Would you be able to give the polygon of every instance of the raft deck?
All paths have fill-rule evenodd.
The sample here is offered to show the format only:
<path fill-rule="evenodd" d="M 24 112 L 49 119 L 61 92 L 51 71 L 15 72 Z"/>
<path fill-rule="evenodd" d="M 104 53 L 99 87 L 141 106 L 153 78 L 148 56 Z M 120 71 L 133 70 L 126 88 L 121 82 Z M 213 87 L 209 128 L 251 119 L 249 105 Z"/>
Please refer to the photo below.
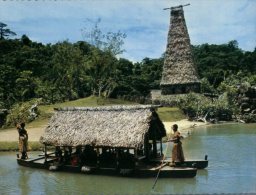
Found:
<path fill-rule="evenodd" d="M 151 165 L 141 165 L 137 167 L 134 169 L 118 169 L 114 168 L 94 167 L 85 166 L 59 165 L 60 166 L 54 165 L 55 158 L 48 158 L 46 162 L 44 157 L 40 157 L 38 158 L 22 160 L 24 159 L 17 159 L 17 163 L 22 166 L 49 170 L 68 172 L 79 173 L 83 173 L 101 175 L 117 175 L 137 177 L 155 177 L 161 168 L 160 172 L 159 177 L 166 178 L 190 178 L 195 177 L 197 173 L 197 169 L 195 168 L 183 167 L 171 167 L 165 164 L 163 166 Z"/>
<path fill-rule="evenodd" d="M 177 167 L 188 167 L 200 169 L 204 169 L 208 167 L 208 164 L 207 155 L 204 160 L 196 159 L 190 159 L 186 160 L 182 163 L 177 162 L 175 163 Z M 172 158 L 166 158 L 163 160 L 160 158 L 154 158 L 156 159 L 152 159 L 151 162 L 159 162 L 159 163 L 163 161 L 165 163 L 171 163 Z"/>

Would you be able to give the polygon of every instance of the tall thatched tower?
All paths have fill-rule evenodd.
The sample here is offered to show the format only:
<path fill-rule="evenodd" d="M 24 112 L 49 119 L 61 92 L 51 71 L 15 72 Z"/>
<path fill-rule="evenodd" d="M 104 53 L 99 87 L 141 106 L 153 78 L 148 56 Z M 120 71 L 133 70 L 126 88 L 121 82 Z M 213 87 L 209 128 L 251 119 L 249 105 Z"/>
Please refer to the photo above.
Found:
<path fill-rule="evenodd" d="M 192 54 L 189 35 L 187 29 L 183 10 L 183 6 L 178 6 L 176 7 L 171 7 L 171 17 L 169 30 L 165 57 L 161 81 L 160 85 L 162 90 L 162 95 L 177 94 L 181 94 L 191 92 L 200 92 L 200 82 L 198 78 L 197 70 L 194 63 L 193 64 Z"/>

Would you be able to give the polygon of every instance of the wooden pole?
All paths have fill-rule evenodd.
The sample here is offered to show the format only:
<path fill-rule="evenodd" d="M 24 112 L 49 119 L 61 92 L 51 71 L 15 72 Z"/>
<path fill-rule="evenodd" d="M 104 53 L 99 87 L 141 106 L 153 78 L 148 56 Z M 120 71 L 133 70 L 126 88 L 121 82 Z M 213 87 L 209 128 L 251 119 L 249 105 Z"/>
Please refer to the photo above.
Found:
<path fill-rule="evenodd" d="M 44 151 L 45 159 L 45 163 L 47 160 L 47 145 L 45 143 L 44 147 Z"/>
<path fill-rule="evenodd" d="M 162 9 L 164 10 L 173 9 L 181 8 L 187 6 L 191 5 L 190 4 L 189 2 L 188 4 L 176 6 L 167 8 Z"/>
<path fill-rule="evenodd" d="M 160 141 L 160 144 L 161 156 L 163 155 L 163 151 L 162 142 L 162 138 Z"/>
<path fill-rule="evenodd" d="M 167 142 L 167 147 L 166 145 L 165 153 L 163 155 L 162 161 L 159 169 L 157 175 L 155 179 L 155 181 L 152 187 L 152 191 L 153 190 L 156 184 L 161 170 L 163 166 L 165 166 L 164 164 L 164 160 L 166 156 L 167 150 L 169 146 L 169 143 L 171 142 Z"/>
<path fill-rule="evenodd" d="M 153 157 L 156 158 L 157 156 L 157 145 L 155 137 L 154 136 L 153 143 Z"/>

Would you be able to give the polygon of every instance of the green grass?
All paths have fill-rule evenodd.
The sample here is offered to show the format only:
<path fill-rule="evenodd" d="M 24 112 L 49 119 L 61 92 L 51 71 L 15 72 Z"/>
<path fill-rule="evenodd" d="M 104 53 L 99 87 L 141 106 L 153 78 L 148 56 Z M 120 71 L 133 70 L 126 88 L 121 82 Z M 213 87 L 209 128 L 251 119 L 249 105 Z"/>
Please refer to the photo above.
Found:
<path fill-rule="evenodd" d="M 48 122 L 50 118 L 54 113 L 54 108 L 65 107 L 95 107 L 99 106 L 116 105 L 134 105 L 138 103 L 116 99 L 109 99 L 92 96 L 89 97 L 80 99 L 72 101 L 68 101 L 66 102 L 49 105 L 40 105 L 39 107 L 40 113 L 40 117 L 26 126 L 29 128 L 33 128 L 46 125 Z"/>
<path fill-rule="evenodd" d="M 40 105 L 39 108 L 41 114 L 39 118 L 32 122 L 28 124 L 27 123 L 27 128 L 34 128 L 41 127 L 47 125 L 48 122 L 50 117 L 52 116 L 54 112 L 54 108 L 61 107 L 91 107 L 109 105 L 134 105 L 138 103 L 133 102 L 125 101 L 118 99 L 107 99 L 95 97 L 87 97 L 89 98 L 78 99 L 78 100 L 61 103 L 50 105 Z M 187 118 L 186 117 L 179 108 L 175 107 L 160 107 L 162 108 L 158 108 L 157 112 L 159 116 L 162 121 L 167 122 L 177 121 L 183 119 Z M 11 141 L 13 142 L 5 141 L 1 141 L 0 144 L 0 151 L 18 151 L 18 141 Z M 38 142 L 30 142 L 29 140 L 29 150 L 35 150 L 37 151 L 42 150 L 43 145 Z"/>
<path fill-rule="evenodd" d="M 127 105 L 134 105 L 138 103 L 116 99 L 108 99 L 91 96 L 90 97 L 62 103 L 50 105 L 43 106 L 39 106 L 40 112 L 41 110 L 42 115 L 40 120 L 42 120 L 41 122 L 36 120 L 36 121 L 32 123 L 35 123 L 35 125 L 39 125 L 43 123 L 45 123 L 46 118 L 46 122 L 54 112 L 54 108 L 63 107 L 92 107 L 99 106 L 114 105 L 118 105 L 122 104 Z M 183 119 L 187 118 L 186 117 L 179 108 L 175 107 L 160 107 L 157 112 L 160 116 L 161 120 L 166 122 L 169 121 L 177 121 Z"/>
<path fill-rule="evenodd" d="M 117 105 L 134 105 L 138 104 L 138 103 L 116 99 L 109 99 L 92 96 L 89 97 L 80 99 L 73 101 L 71 101 L 60 103 L 49 105 L 41 105 L 39 106 L 40 114 L 39 118 L 38 118 L 34 121 L 28 124 L 27 123 L 27 128 L 33 128 L 45 126 L 48 122 L 50 118 L 54 113 L 54 108 L 63 107 L 94 107 L 98 106 Z M 158 108 L 157 114 L 158 113 L 161 120 L 165 122 L 169 122 L 176 121 L 183 119 L 187 118 L 186 117 L 179 108 L 175 107 L 160 107 L 162 108 Z"/>
<path fill-rule="evenodd" d="M 53 108 L 64 107 L 92 107 L 110 105 L 118 105 L 123 104 L 127 105 L 129 104 L 133 105 L 138 103 L 116 99 L 109 99 L 92 96 L 89 97 L 80 99 L 77 100 L 60 103 L 49 105 L 47 105 L 39 106 L 40 111 L 42 111 L 46 113 L 52 113 L 54 112 Z"/>
<path fill-rule="evenodd" d="M 186 117 L 180 109 L 176 107 L 161 107 L 160 109 L 159 107 L 157 112 L 160 118 L 163 122 L 169 122 L 178 121 L 186 118 Z"/>
<path fill-rule="evenodd" d="M 0 144 L 0 151 L 18 151 L 18 141 L 11 141 L 13 142 L 5 141 L 1 141 Z M 42 150 L 43 146 L 41 143 L 37 142 L 29 142 L 28 145 L 28 150 L 31 151 L 38 151 Z"/>

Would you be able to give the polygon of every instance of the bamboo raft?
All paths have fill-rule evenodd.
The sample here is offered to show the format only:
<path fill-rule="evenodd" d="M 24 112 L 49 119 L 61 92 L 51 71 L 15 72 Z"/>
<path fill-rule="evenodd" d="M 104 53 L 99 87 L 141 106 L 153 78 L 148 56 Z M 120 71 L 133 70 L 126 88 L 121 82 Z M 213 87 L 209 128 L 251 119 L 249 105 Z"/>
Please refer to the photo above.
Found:
<path fill-rule="evenodd" d="M 208 167 L 208 157 L 209 156 L 205 155 L 205 159 L 203 160 L 197 159 L 193 159 L 185 160 L 185 161 L 181 163 L 175 162 L 176 166 L 183 167 L 190 167 L 200 169 L 204 169 Z M 163 160 L 160 158 L 154 158 L 156 159 L 152 159 L 151 161 L 156 162 L 160 162 Z M 171 163 L 171 158 L 167 158 L 162 161 L 165 163 Z"/>
<path fill-rule="evenodd" d="M 160 169 L 160 173 L 159 177 L 164 178 L 191 178 L 196 176 L 197 172 L 197 168 L 187 167 L 171 167 L 165 163 L 162 166 L 158 163 L 142 164 L 138 166 L 133 169 L 120 168 L 112 167 L 87 166 L 67 165 L 55 165 L 54 163 L 56 159 L 54 157 L 48 158 L 45 162 L 45 157 L 41 155 L 41 157 L 29 159 L 25 159 L 25 160 L 17 158 L 17 163 L 22 166 L 47 170 L 52 171 L 70 172 L 75 173 L 93 174 L 100 175 L 116 175 L 134 177 L 155 177 Z"/>

